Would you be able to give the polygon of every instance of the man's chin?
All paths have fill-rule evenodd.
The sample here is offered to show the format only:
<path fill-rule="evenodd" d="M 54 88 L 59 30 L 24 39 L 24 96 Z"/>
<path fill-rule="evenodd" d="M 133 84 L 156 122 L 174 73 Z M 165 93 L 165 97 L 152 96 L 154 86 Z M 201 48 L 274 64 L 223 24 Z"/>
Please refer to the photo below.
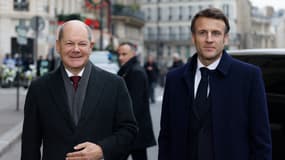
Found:
<path fill-rule="evenodd" d="M 70 68 L 77 69 L 81 68 L 85 65 L 84 64 L 83 62 L 72 62 L 71 64 L 70 62 L 70 66 L 69 64 Z"/>

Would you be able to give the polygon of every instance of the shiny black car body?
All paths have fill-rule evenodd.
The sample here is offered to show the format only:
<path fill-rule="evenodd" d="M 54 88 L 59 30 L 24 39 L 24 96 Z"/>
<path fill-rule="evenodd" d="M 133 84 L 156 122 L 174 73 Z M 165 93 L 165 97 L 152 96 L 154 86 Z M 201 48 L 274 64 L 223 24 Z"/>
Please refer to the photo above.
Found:
<path fill-rule="evenodd" d="M 283 159 L 285 159 L 284 153 L 282 153 L 284 149 L 283 148 L 285 141 L 285 49 L 249 49 L 247 50 L 232 50 L 228 51 L 230 55 L 236 58 L 249 63 L 254 64 L 258 66 L 262 69 L 265 85 L 268 103 L 268 107 L 272 132 L 273 146 L 273 159 L 277 159 L 276 157 Z"/>

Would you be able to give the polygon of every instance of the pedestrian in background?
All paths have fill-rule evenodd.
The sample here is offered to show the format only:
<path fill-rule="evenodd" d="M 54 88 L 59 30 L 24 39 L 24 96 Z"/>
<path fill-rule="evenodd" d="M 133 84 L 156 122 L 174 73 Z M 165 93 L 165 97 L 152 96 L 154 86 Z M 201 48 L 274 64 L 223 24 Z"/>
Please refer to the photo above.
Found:
<path fill-rule="evenodd" d="M 3 59 L 3 64 L 7 66 L 8 68 L 13 69 L 16 67 L 16 61 L 15 60 L 10 53 L 8 53 L 4 56 L 6 57 Z"/>
<path fill-rule="evenodd" d="M 230 26 L 227 18 L 221 10 L 213 8 L 208 8 L 197 13 L 194 17 L 191 24 L 192 40 L 196 48 L 197 52 L 186 65 L 170 72 L 167 75 L 162 107 L 161 126 L 159 137 L 159 160 L 271 160 L 272 154 L 271 134 L 268 113 L 266 97 L 261 70 L 256 66 L 242 62 L 231 57 L 224 49 L 225 45 L 228 43 Z"/>
<path fill-rule="evenodd" d="M 50 70 L 49 71 L 50 66 L 50 62 L 47 58 L 47 57 L 42 56 L 44 55 L 40 55 L 38 60 L 37 61 L 37 69 L 36 74 L 37 72 L 37 77 L 43 76 L 43 75 L 47 74 Z"/>
<path fill-rule="evenodd" d="M 151 103 L 155 103 L 155 89 L 157 81 L 158 76 L 159 74 L 159 70 L 156 62 L 155 61 L 153 56 L 151 55 L 150 54 L 147 58 L 147 60 L 145 64 L 144 63 L 144 68 L 146 72 L 148 77 L 149 87 L 149 95 L 151 102 Z"/>
<path fill-rule="evenodd" d="M 173 58 L 172 65 L 169 69 L 169 71 L 175 68 L 182 66 L 184 64 L 179 54 L 178 53 L 174 53 L 172 57 Z"/>
<path fill-rule="evenodd" d="M 91 160 L 119 160 L 126 154 L 128 146 L 132 144 L 137 132 L 137 126 L 132 109 L 131 100 L 124 82 L 122 78 L 105 71 L 91 64 L 89 57 L 94 44 L 92 41 L 92 33 L 89 27 L 82 22 L 77 20 L 72 20 L 64 23 L 59 30 L 58 39 L 56 43 L 56 47 L 62 62 L 59 68 L 54 71 L 43 76 L 32 82 L 27 94 L 24 109 L 24 119 L 22 137 L 22 145 L 21 160 L 81 160 L 86 159 Z"/>
<path fill-rule="evenodd" d="M 136 120 L 137 120 L 139 131 L 134 143 L 130 149 L 130 154 L 133 160 L 147 160 L 147 147 L 150 147 L 156 145 L 156 142 L 154 134 L 149 105 L 148 89 L 148 79 L 143 67 L 140 64 L 137 58 L 136 53 L 136 49 L 133 43 L 126 42 L 120 44 L 117 51 L 119 57 L 119 61 L 121 65 L 120 69 L 117 74 L 124 78 L 133 103 L 133 108 Z M 125 159 L 127 160 L 128 154 Z"/>

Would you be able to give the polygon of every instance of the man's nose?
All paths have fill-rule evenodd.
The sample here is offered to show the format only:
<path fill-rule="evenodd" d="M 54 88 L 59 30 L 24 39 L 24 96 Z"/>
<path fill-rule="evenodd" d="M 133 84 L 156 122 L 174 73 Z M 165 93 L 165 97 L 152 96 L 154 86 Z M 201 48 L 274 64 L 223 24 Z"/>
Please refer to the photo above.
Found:
<path fill-rule="evenodd" d="M 74 51 L 80 51 L 79 45 L 77 44 L 75 44 L 74 47 Z"/>
<path fill-rule="evenodd" d="M 212 34 L 213 33 L 209 32 L 206 37 L 206 41 L 208 42 L 212 42 L 213 40 Z"/>

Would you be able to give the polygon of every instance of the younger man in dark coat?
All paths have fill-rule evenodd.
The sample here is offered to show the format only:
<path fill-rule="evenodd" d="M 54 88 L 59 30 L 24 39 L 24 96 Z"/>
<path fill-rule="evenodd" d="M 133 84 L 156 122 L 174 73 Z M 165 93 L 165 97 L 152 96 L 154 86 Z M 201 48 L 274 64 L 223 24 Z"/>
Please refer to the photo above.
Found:
<path fill-rule="evenodd" d="M 153 131 L 151 118 L 150 113 L 148 97 L 148 83 L 147 76 L 145 72 L 143 67 L 141 67 L 135 55 L 135 49 L 136 49 L 134 45 L 130 43 L 121 43 L 118 49 L 119 60 L 121 65 L 120 71 L 119 69 L 118 75 L 122 76 L 125 81 L 133 103 L 133 109 L 138 123 L 139 131 L 133 146 L 131 147 L 130 152 L 132 156 L 133 160 L 147 160 L 147 153 L 146 148 L 155 145 L 156 143 Z"/>

